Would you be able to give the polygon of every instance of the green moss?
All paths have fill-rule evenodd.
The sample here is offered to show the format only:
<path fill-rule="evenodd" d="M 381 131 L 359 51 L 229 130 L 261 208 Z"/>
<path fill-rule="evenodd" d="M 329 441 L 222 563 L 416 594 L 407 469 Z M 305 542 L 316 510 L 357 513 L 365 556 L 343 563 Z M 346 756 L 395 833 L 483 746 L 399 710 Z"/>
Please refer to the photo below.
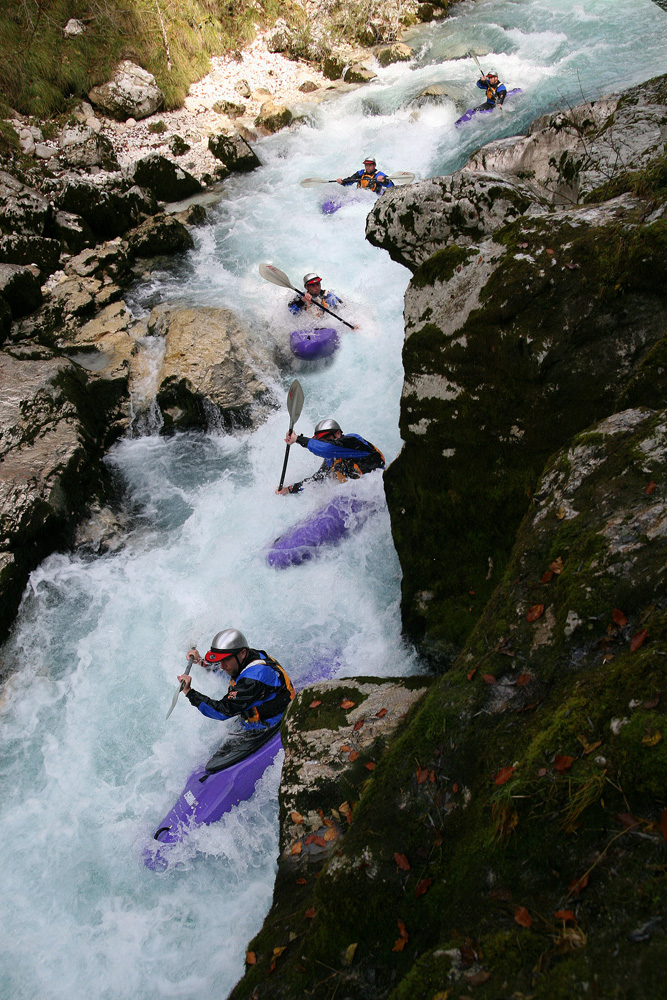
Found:
<path fill-rule="evenodd" d="M 319 691 L 313 694 L 313 698 L 301 698 L 298 705 L 290 713 L 291 725 L 302 732 L 307 732 L 322 729 L 336 731 L 349 724 L 346 716 L 351 709 L 345 709 L 341 707 L 341 702 L 346 699 L 354 703 L 355 708 L 362 704 L 368 697 L 355 686 L 351 686 L 343 692 L 340 687 L 327 691 Z M 310 707 L 314 700 L 321 703 L 314 708 Z"/>
<path fill-rule="evenodd" d="M 467 263 L 478 252 L 476 248 L 468 248 L 464 249 L 457 246 L 450 246 L 435 253 L 415 271 L 412 280 L 412 285 L 417 288 L 422 288 L 428 285 L 434 285 L 436 281 L 443 282 L 450 280 L 456 270 Z"/>
<path fill-rule="evenodd" d="M 584 203 L 599 203 L 628 192 L 639 198 L 656 203 L 663 203 L 667 197 L 667 155 L 663 155 L 651 161 L 644 170 L 634 171 L 625 171 L 587 194 L 584 199 Z"/>

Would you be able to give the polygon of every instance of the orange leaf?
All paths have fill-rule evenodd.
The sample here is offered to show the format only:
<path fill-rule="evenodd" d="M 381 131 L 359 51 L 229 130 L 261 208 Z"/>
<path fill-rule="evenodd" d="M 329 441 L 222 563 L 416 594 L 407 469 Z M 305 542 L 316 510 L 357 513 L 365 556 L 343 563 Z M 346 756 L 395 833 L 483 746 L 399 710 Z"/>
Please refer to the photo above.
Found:
<path fill-rule="evenodd" d="M 515 769 L 515 766 L 505 766 L 499 771 L 494 780 L 495 785 L 503 785 L 508 781 L 512 774 Z"/>
<path fill-rule="evenodd" d="M 278 946 L 280 947 L 275 947 L 273 950 L 273 954 L 275 957 L 279 957 L 285 952 L 286 948 L 286 946 Z"/>
<path fill-rule="evenodd" d="M 321 700 L 315 700 L 310 704 L 309 708 L 314 709 L 318 707 L 322 704 Z"/>
<path fill-rule="evenodd" d="M 290 852 L 291 855 L 298 855 L 302 853 L 302 845 L 301 841 L 298 841 L 292 845 Z"/>
<path fill-rule="evenodd" d="M 657 487 L 657 483 L 651 480 L 648 484 L 645 490 L 645 495 L 650 495 L 654 492 Z"/>
<path fill-rule="evenodd" d="M 490 685 L 497 685 L 497 680 L 494 675 L 486 673 L 482 675 L 484 682 Z"/>
<path fill-rule="evenodd" d="M 354 762 L 359 756 L 359 755 L 358 751 L 354 750 L 353 750 L 348 754 L 348 759 L 350 762 Z"/>
<path fill-rule="evenodd" d="M 477 670 L 477 667 L 475 666 L 467 673 L 467 677 L 468 681 L 472 680 L 473 677 Z"/>
<path fill-rule="evenodd" d="M 642 629 L 635 634 L 632 639 L 630 645 L 630 651 L 633 652 L 642 646 L 648 635 L 648 631 L 646 629 Z"/>
<path fill-rule="evenodd" d="M 382 718 L 386 715 L 388 711 L 386 708 L 382 708 L 381 710 L 376 713 L 376 718 Z"/>
<path fill-rule="evenodd" d="M 430 782 L 434 784 L 436 780 L 435 775 L 435 771 L 431 767 L 428 772 L 428 777 Z"/>
<path fill-rule="evenodd" d="M 339 751 L 342 752 L 350 752 L 351 748 L 348 744 L 344 744 L 340 746 Z"/>
<path fill-rule="evenodd" d="M 316 913 L 315 909 L 316 908 L 312 907 L 305 911 L 305 917 L 308 919 L 312 919 L 315 917 Z"/>
<path fill-rule="evenodd" d="M 425 894 L 431 884 L 432 884 L 433 880 L 432 878 L 424 878 L 419 881 L 415 889 L 414 896 L 415 899 L 424 894 Z"/>
<path fill-rule="evenodd" d="M 554 571 L 549 569 L 544 572 L 540 580 L 541 583 L 544 584 L 550 582 L 554 575 Z"/>
<path fill-rule="evenodd" d="M 660 823 L 660 827 L 663 837 L 666 843 L 667 841 L 667 808 L 662 810 Z"/>
<path fill-rule="evenodd" d="M 554 762 L 554 770 L 559 773 L 563 773 L 569 769 L 574 761 L 574 757 L 567 755 L 556 755 Z"/>
<path fill-rule="evenodd" d="M 323 837 L 314 833 L 309 835 L 305 838 L 304 843 L 307 846 L 311 844 L 322 847 L 326 846 L 326 843 Z"/>
<path fill-rule="evenodd" d="M 615 623 L 620 627 L 624 627 L 627 623 L 627 618 L 624 613 L 620 610 L 615 608 L 612 612 L 612 618 Z"/>
<path fill-rule="evenodd" d="M 452 793 L 455 794 L 458 792 L 459 787 L 458 782 L 455 782 L 452 787 Z"/>
<path fill-rule="evenodd" d="M 393 952 L 400 952 L 404 949 L 407 942 L 406 939 L 401 937 L 402 938 L 397 939 L 392 949 Z"/>
<path fill-rule="evenodd" d="M 517 906 L 515 910 L 514 919 L 517 924 L 525 928 L 529 928 L 532 924 L 533 920 L 527 908 L 522 906 Z"/>
<path fill-rule="evenodd" d="M 324 842 L 330 842 L 335 841 L 338 837 L 338 832 L 333 828 L 328 828 L 324 835 Z"/>
<path fill-rule="evenodd" d="M 399 853 L 395 853 L 394 858 L 397 865 L 400 869 L 406 871 L 411 869 L 410 863 L 405 855 Z"/>
<path fill-rule="evenodd" d="M 367 770 L 372 771 L 375 769 L 375 763 L 371 761 L 372 762 L 368 762 L 364 765 Z"/>
<path fill-rule="evenodd" d="M 403 937 L 406 941 L 410 938 L 407 931 L 403 920 L 399 918 L 397 922 L 398 922 L 399 932 L 402 939 Z"/>
<path fill-rule="evenodd" d="M 251 965 L 255 965 L 257 961 L 256 954 L 252 951 L 246 951 L 246 964 Z"/>
<path fill-rule="evenodd" d="M 485 970 L 480 970 L 479 972 L 467 974 L 465 976 L 466 983 L 471 986 L 477 986 L 481 985 L 490 979 L 491 973 Z"/>
<path fill-rule="evenodd" d="M 291 811 L 290 817 L 293 823 L 299 825 L 303 823 L 303 818 L 301 814 L 296 811 Z"/>
<path fill-rule="evenodd" d="M 562 572 L 563 566 L 563 562 L 562 557 L 559 556 L 556 560 L 551 563 L 549 567 L 554 574 L 558 575 Z"/>
<path fill-rule="evenodd" d="M 427 780 L 428 776 L 428 769 L 422 769 L 421 766 L 418 766 L 416 774 L 417 784 L 421 784 Z"/>
<path fill-rule="evenodd" d="M 532 622 L 540 618 L 544 612 L 545 608 L 544 604 L 537 604 L 530 607 L 526 615 L 526 621 Z"/>
<path fill-rule="evenodd" d="M 351 815 L 352 811 L 351 807 L 347 801 L 346 801 L 340 805 L 338 810 L 342 815 L 346 816 Z"/>
<path fill-rule="evenodd" d="M 303 885 L 307 884 L 307 880 L 305 878 L 301 877 L 296 880 L 296 884 Z"/>
<path fill-rule="evenodd" d="M 581 878 L 573 880 L 569 887 L 569 896 L 578 896 L 588 884 L 589 880 L 589 873 L 585 873 Z"/>
<path fill-rule="evenodd" d="M 270 974 L 274 972 L 276 967 L 276 960 L 272 959 L 268 972 Z"/>
<path fill-rule="evenodd" d="M 345 710 L 348 710 L 354 707 L 355 703 L 349 699 L 343 698 L 340 703 L 340 707 Z"/>
<path fill-rule="evenodd" d="M 556 919 L 560 919 L 564 921 L 570 921 L 576 923 L 576 918 L 574 912 L 571 910 L 557 910 L 554 915 Z"/>
<path fill-rule="evenodd" d="M 517 679 L 515 683 L 519 686 L 525 686 L 532 680 L 532 675 L 528 673 L 520 675 Z"/>
<path fill-rule="evenodd" d="M 361 719 L 356 722 L 355 723 L 353 727 L 353 732 L 356 732 L 362 728 L 364 724 L 365 720 Z"/>
<path fill-rule="evenodd" d="M 599 740 L 587 745 L 584 749 L 584 753 L 587 755 L 591 753 L 592 751 L 596 749 L 601 745 L 602 741 Z"/>

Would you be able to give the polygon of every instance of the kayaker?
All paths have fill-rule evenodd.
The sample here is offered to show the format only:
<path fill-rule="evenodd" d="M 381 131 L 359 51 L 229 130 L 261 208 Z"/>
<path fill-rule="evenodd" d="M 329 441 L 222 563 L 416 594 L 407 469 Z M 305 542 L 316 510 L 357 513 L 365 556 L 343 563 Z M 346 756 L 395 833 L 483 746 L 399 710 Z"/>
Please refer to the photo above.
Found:
<path fill-rule="evenodd" d="M 309 310 L 313 306 L 313 314 L 318 317 L 326 314 L 322 310 L 317 308 L 318 302 L 331 309 L 343 303 L 333 292 L 322 289 L 321 284 L 322 279 L 315 272 L 310 272 L 303 277 L 305 294 L 295 296 L 288 305 L 289 310 L 295 315 Z"/>
<path fill-rule="evenodd" d="M 324 460 L 317 472 L 303 480 L 275 492 L 282 495 L 301 492 L 304 483 L 330 478 L 343 482 L 349 479 L 357 479 L 365 474 L 385 467 L 384 456 L 375 446 L 357 434 L 343 434 L 339 424 L 334 419 L 328 418 L 320 421 L 315 427 L 312 439 L 294 432 L 286 434 L 285 440 L 288 445 L 297 443 Z"/>
<path fill-rule="evenodd" d="M 478 110 L 482 109 L 489 110 L 503 104 L 507 94 L 506 86 L 499 82 L 499 77 L 495 71 L 491 70 L 487 74 L 482 76 L 476 83 L 477 87 L 486 91 L 487 99 L 485 103 L 479 106 Z"/>
<path fill-rule="evenodd" d="M 241 725 L 248 730 L 266 729 L 279 722 L 295 693 L 291 680 L 280 664 L 265 652 L 250 647 L 244 635 L 238 629 L 228 628 L 219 632 L 215 635 L 203 661 L 196 648 L 190 649 L 187 655 L 208 669 L 221 669 L 230 676 L 228 692 L 222 699 L 215 700 L 191 688 L 191 678 L 188 674 L 179 675 L 178 680 L 183 683 L 183 690 L 191 704 L 207 717 L 223 721 L 234 716 L 240 716 Z"/>
<path fill-rule="evenodd" d="M 364 159 L 364 167 L 346 178 L 337 178 L 337 183 L 346 186 L 356 184 L 357 187 L 370 189 L 379 195 L 388 189 L 394 187 L 393 183 L 385 173 L 377 170 L 375 158 L 368 158 Z"/>

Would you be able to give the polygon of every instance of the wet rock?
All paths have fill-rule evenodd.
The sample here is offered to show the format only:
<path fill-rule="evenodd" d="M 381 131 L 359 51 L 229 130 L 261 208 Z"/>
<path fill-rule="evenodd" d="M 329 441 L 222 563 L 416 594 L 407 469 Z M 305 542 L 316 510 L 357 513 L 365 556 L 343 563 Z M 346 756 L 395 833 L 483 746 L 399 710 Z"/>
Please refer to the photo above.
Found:
<path fill-rule="evenodd" d="M 414 51 L 410 46 L 404 43 L 399 42 L 380 49 L 376 52 L 376 57 L 381 66 L 385 67 L 391 64 L 404 61 L 408 61 L 414 57 Z"/>
<path fill-rule="evenodd" d="M 323 61 L 322 70 L 323 75 L 328 79 L 333 80 L 337 80 L 342 78 L 345 67 L 345 61 L 339 55 L 331 54 Z"/>
<path fill-rule="evenodd" d="M 222 100 L 214 103 L 212 110 L 219 114 L 223 114 L 231 118 L 236 118 L 245 114 L 246 110 L 245 106 L 237 104 L 234 102 L 227 100 Z"/>
<path fill-rule="evenodd" d="M 59 147 L 61 158 L 71 166 L 88 169 L 96 165 L 107 171 L 119 170 L 119 165 L 112 144 L 108 138 L 98 134 L 99 124 L 97 129 L 88 124 L 81 124 L 67 128 L 61 133 L 59 140 Z"/>
<path fill-rule="evenodd" d="M 245 172 L 253 170 L 260 165 L 260 160 L 245 139 L 237 133 L 230 135 L 224 134 L 209 136 L 208 147 L 215 157 L 220 160 L 229 171 L 236 172 Z"/>
<path fill-rule="evenodd" d="M 139 187 L 152 193 L 159 201 L 174 202 L 182 200 L 201 191 L 201 184 L 195 177 L 176 165 L 169 159 L 156 153 L 137 159 L 128 171 L 128 175 Z"/>
<path fill-rule="evenodd" d="M 173 216 L 157 215 L 147 220 L 135 230 L 130 233 L 125 242 L 129 259 L 133 259 L 137 257 L 154 257 L 159 255 L 183 252 L 194 248 L 194 241 L 185 226 Z"/>
<path fill-rule="evenodd" d="M 318 84 L 311 80 L 306 80 L 298 88 L 300 92 L 307 93 L 311 93 L 319 89 Z"/>
<path fill-rule="evenodd" d="M 375 73 L 367 67 L 360 63 L 356 63 L 344 70 L 343 77 L 344 82 L 349 83 L 365 83 L 377 77 Z"/>
<path fill-rule="evenodd" d="M 63 244 L 70 253 L 77 254 L 86 247 L 90 247 L 95 241 L 95 236 L 90 226 L 82 217 L 73 213 L 64 211 L 55 211 L 49 221 L 47 231 L 52 238 Z"/>
<path fill-rule="evenodd" d="M 61 248 L 59 240 L 36 236 L 15 235 L 17 236 L 0 236 L 0 262 L 24 265 L 34 264 L 39 270 L 42 281 L 57 269 Z"/>
<path fill-rule="evenodd" d="M 91 90 L 88 94 L 89 100 L 112 116 L 122 121 L 132 118 L 139 120 L 149 116 L 161 108 L 164 102 L 164 95 L 158 87 L 152 74 L 128 60 L 124 60 L 118 66 L 112 80 Z"/>
<path fill-rule="evenodd" d="M 49 205 L 47 199 L 39 192 L 31 188 L 4 171 L 0 171 L 0 230 L 9 234 L 19 233 L 28 235 L 33 234 L 42 235 L 49 215 Z"/>
<path fill-rule="evenodd" d="M 140 188 L 129 180 L 121 178 L 117 175 L 108 175 L 102 180 L 70 177 L 66 182 L 63 189 L 55 198 L 56 207 L 83 218 L 98 239 L 108 240 L 125 233 L 129 229 L 138 224 L 145 216 L 154 214 L 156 210 L 156 203 L 151 193 Z"/>
<path fill-rule="evenodd" d="M 109 507 L 102 507 L 96 504 L 91 511 L 90 517 L 77 527 L 74 543 L 77 548 L 81 548 L 97 555 L 117 551 L 124 545 L 128 531 L 128 526 L 125 519 Z"/>
<path fill-rule="evenodd" d="M 276 132 L 289 125 L 293 117 L 292 112 L 284 105 L 276 104 L 271 100 L 263 102 L 254 123 L 258 127 L 264 129 L 271 133 Z"/>
<path fill-rule="evenodd" d="M 165 337 L 166 347 L 158 382 L 157 402 L 164 417 L 166 431 L 219 425 L 225 427 L 255 425 L 264 413 L 268 394 L 266 385 L 257 373 L 258 369 L 273 370 L 268 358 L 258 356 L 249 333 L 229 310 L 212 308 L 184 309 L 163 307 L 153 311 L 149 324 L 149 331 Z"/>
<path fill-rule="evenodd" d="M 14 264 L 2 263 L 0 267 L 0 296 L 8 305 L 14 319 L 27 315 L 37 309 L 41 303 L 42 296 L 39 277 L 31 268 Z"/>

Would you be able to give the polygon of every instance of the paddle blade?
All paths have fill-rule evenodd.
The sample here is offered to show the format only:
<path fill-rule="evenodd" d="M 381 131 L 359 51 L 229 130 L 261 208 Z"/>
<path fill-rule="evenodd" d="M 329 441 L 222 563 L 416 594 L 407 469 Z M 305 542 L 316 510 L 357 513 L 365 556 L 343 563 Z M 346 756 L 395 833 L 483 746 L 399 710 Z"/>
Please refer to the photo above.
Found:
<path fill-rule="evenodd" d="M 165 722 L 169 718 L 175 707 L 178 700 L 180 694 L 183 688 L 183 682 L 181 682 L 173 697 L 173 699 L 170 707 L 165 718 Z"/>
<path fill-rule="evenodd" d="M 300 181 L 300 186 L 307 188 L 329 183 L 332 183 L 332 181 L 322 178 L 312 177 L 310 178 L 306 178 Z"/>
<path fill-rule="evenodd" d="M 293 428 L 297 421 L 301 413 L 304 402 L 304 393 L 299 382 L 296 378 L 292 383 L 289 390 L 287 400 L 287 407 L 290 418 L 290 427 Z"/>
<path fill-rule="evenodd" d="M 288 276 L 278 268 L 273 265 L 266 263 L 259 263 L 259 272 L 261 277 L 277 285 L 295 290 Z"/>
<path fill-rule="evenodd" d="M 415 174 L 407 171 L 402 171 L 388 176 L 395 186 L 407 185 L 413 182 L 415 178 Z"/>

